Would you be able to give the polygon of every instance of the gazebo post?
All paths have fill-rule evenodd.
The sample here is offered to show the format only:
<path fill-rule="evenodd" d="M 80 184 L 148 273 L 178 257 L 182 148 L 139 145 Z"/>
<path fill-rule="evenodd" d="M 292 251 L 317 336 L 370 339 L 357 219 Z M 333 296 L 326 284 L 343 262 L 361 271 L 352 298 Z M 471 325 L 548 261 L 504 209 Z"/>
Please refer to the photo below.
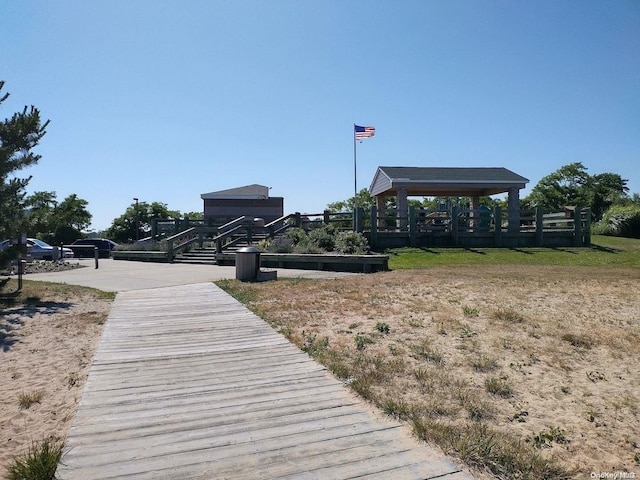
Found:
<path fill-rule="evenodd" d="M 515 187 L 508 190 L 508 211 L 507 215 L 508 221 L 508 231 L 512 233 L 518 233 L 520 230 L 520 216 L 519 193 L 519 188 Z"/>
<path fill-rule="evenodd" d="M 480 208 L 480 196 L 470 196 L 470 210 L 469 214 L 470 220 L 469 225 L 473 232 L 478 225 L 477 220 L 476 211 Z"/>
<path fill-rule="evenodd" d="M 385 227 L 384 211 L 385 205 L 385 197 L 382 195 L 375 196 L 376 197 L 377 223 L 376 221 L 378 227 L 383 228 Z M 374 217 L 372 217 L 372 224 L 374 221 Z"/>
<path fill-rule="evenodd" d="M 408 202 L 408 196 L 406 187 L 401 187 L 401 186 L 397 188 L 397 226 L 401 231 L 405 231 L 407 228 Z"/>

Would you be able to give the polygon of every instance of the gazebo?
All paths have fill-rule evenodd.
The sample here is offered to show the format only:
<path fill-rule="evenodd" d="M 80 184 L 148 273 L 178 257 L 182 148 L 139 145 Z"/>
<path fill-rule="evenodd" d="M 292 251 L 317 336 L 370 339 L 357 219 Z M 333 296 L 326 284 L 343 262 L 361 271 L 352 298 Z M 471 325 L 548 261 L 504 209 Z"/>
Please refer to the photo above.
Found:
<path fill-rule="evenodd" d="M 525 187 L 529 180 L 505 168 L 499 167 L 484 168 L 480 167 L 392 167 L 382 166 L 377 169 L 370 187 L 370 193 L 375 196 L 378 209 L 384 209 L 386 197 L 396 196 L 398 213 L 408 211 L 408 196 L 456 196 L 469 197 L 471 210 L 479 209 L 479 197 L 504 193 L 508 193 L 508 216 L 509 230 L 519 229 L 519 191 Z M 400 228 L 406 228 L 406 217 L 400 217 Z"/>

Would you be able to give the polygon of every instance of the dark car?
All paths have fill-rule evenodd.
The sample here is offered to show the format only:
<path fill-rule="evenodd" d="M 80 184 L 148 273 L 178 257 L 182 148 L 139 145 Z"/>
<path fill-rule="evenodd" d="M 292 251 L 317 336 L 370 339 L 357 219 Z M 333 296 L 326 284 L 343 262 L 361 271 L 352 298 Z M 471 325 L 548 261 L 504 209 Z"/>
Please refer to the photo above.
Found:
<path fill-rule="evenodd" d="M 86 239 L 80 239 L 75 241 L 69 246 L 73 251 L 76 258 L 94 258 L 94 247 L 98 247 L 99 258 L 109 258 L 112 251 L 118 244 L 109 239 L 97 238 L 88 238 Z"/>

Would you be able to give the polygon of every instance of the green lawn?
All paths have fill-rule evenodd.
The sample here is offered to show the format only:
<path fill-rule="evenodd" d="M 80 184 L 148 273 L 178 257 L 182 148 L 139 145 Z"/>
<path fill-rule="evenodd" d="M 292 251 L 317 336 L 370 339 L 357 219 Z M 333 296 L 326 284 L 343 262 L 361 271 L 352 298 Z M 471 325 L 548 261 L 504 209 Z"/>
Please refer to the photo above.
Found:
<path fill-rule="evenodd" d="M 426 268 L 443 265 L 466 264 L 524 264 L 547 265 L 568 265 L 579 266 L 640 268 L 640 240 L 626 238 L 602 236 L 592 236 L 592 247 L 537 248 L 539 247 L 521 248 L 405 248 L 387 250 L 385 253 L 389 255 L 389 268 L 393 270 L 400 269 L 415 269 Z"/>

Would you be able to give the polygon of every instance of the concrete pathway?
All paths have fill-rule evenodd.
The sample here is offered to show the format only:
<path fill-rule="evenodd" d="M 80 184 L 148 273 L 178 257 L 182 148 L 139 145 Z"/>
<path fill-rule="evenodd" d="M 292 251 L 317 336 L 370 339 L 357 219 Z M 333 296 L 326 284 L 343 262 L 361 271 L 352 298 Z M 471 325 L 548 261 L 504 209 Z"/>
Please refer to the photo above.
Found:
<path fill-rule="evenodd" d="M 78 263 L 84 267 L 76 269 L 57 272 L 30 274 L 24 276 L 24 280 L 35 280 L 86 286 L 95 288 L 105 291 L 118 292 L 189 284 L 235 278 L 235 266 L 229 266 L 155 263 L 151 262 L 140 262 L 106 259 L 99 259 L 99 268 L 95 270 L 95 260 L 83 259 L 74 259 L 70 263 Z M 322 279 L 337 278 L 355 274 L 338 272 L 288 269 L 277 269 L 278 278 L 311 278 Z"/>

